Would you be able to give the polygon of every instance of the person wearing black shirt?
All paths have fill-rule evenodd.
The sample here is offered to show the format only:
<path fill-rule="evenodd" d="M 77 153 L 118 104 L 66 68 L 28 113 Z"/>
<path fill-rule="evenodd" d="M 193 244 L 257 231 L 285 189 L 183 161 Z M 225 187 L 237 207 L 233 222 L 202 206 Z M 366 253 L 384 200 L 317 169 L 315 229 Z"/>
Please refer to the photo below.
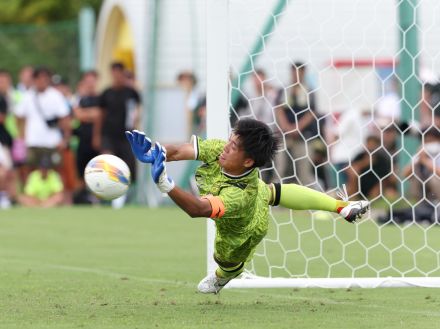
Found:
<path fill-rule="evenodd" d="M 80 81 L 78 85 L 78 99 L 77 106 L 72 107 L 74 116 L 79 122 L 79 126 L 74 130 L 74 134 L 78 137 L 78 145 L 76 157 L 76 161 L 78 176 L 81 183 L 81 188 L 75 197 L 75 203 L 90 203 L 91 198 L 84 184 L 84 171 L 87 164 L 91 159 L 99 154 L 99 136 L 97 136 L 96 126 L 101 117 L 101 111 L 99 105 L 99 96 L 97 92 L 97 82 L 98 76 L 95 71 L 88 71 L 83 73 Z"/>
<path fill-rule="evenodd" d="M 392 158 L 381 146 L 381 142 L 379 137 L 372 135 L 368 137 L 365 145 L 366 149 L 357 154 L 351 161 L 351 168 L 347 170 L 347 178 L 348 176 L 347 187 L 348 195 L 355 195 L 358 191 L 362 193 L 362 197 L 369 199 L 374 198 L 381 194 L 381 185 L 383 190 L 389 185 L 390 175 L 392 168 Z"/>
<path fill-rule="evenodd" d="M 101 152 L 113 154 L 124 160 L 130 168 L 133 182 L 136 176 L 135 164 L 135 160 L 130 148 L 130 146 L 125 137 L 125 131 L 135 129 L 138 125 L 139 116 L 140 94 L 134 89 L 127 85 L 124 66 L 122 63 L 116 62 L 111 65 L 112 86 L 106 89 L 100 96 L 99 104 L 102 110 L 103 117 L 101 127 L 102 133 Z"/>

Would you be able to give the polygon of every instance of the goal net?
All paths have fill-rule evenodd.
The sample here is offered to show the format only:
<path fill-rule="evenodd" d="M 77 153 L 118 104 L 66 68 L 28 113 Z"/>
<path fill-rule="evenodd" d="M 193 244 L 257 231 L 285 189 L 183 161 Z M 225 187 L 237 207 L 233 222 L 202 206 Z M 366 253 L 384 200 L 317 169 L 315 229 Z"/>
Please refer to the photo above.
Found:
<path fill-rule="evenodd" d="M 371 212 L 357 224 L 351 225 L 335 214 L 313 211 L 292 211 L 276 207 L 271 209 L 269 233 L 259 246 L 243 277 L 232 281 L 230 287 L 349 287 L 440 286 L 440 211 L 438 204 L 440 197 L 440 90 L 437 79 L 440 68 L 439 45 L 435 40 L 439 33 L 440 2 L 433 0 L 386 0 L 358 1 L 346 0 L 318 1 L 296 0 L 221 1 L 215 0 L 207 3 L 207 68 L 208 137 L 227 137 L 231 124 L 239 118 L 250 117 L 265 121 L 284 142 L 272 165 L 261 169 L 262 180 L 299 183 L 335 196 L 338 191 L 345 188 L 351 200 L 362 199 L 372 202 Z M 212 258 L 213 224 L 208 224 L 208 272 L 216 268 Z M 224 107 L 230 108 L 229 117 L 225 114 Z"/>

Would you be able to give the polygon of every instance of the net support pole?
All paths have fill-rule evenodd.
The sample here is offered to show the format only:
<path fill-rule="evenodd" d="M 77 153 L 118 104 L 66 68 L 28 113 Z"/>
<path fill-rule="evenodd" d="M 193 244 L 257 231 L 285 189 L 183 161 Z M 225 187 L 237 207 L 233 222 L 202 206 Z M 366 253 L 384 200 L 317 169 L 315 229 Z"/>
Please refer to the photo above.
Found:
<path fill-rule="evenodd" d="M 398 76 L 401 87 L 401 116 L 402 122 L 410 123 L 418 121 L 419 117 L 418 109 L 418 105 L 421 95 L 421 87 L 418 78 L 418 39 L 417 16 L 418 0 L 403 0 L 398 2 L 398 20 L 400 47 L 399 67 L 397 71 Z M 405 133 L 401 140 L 403 152 L 400 152 L 399 165 L 401 169 L 410 161 L 411 157 L 416 151 L 418 146 L 417 139 Z"/>
<path fill-rule="evenodd" d="M 228 43 L 228 31 L 229 27 L 228 14 L 228 1 L 224 0 L 210 0 L 206 2 L 207 18 L 207 87 L 207 138 L 217 138 L 226 140 L 228 137 L 229 117 L 228 112 L 229 101 L 228 82 L 229 60 Z M 215 226 L 213 221 L 208 218 L 207 229 L 207 257 L 208 261 L 207 268 L 208 273 L 212 273 L 215 269 L 216 265 L 213 259 L 213 243 L 215 235 Z"/>
<path fill-rule="evenodd" d="M 91 7 L 83 7 L 80 11 L 78 16 L 79 36 L 79 48 L 80 54 L 79 58 L 80 62 L 80 70 L 84 72 L 85 71 L 93 69 L 95 64 L 94 62 L 95 54 L 94 44 L 95 24 L 95 13 Z"/>
<path fill-rule="evenodd" d="M 144 26 L 147 33 L 147 41 L 145 45 L 146 49 L 145 54 L 146 72 L 142 72 L 145 76 L 144 83 L 142 87 L 142 103 L 143 107 L 141 117 L 141 127 L 150 138 L 155 138 L 156 131 L 154 129 L 154 116 L 156 105 L 156 92 L 157 60 L 158 39 L 160 11 L 160 0 L 148 1 L 146 17 L 149 17 L 145 21 L 146 25 Z M 137 175 L 138 179 L 136 191 L 137 191 L 137 202 L 141 204 L 146 204 L 150 207 L 156 207 L 159 203 L 155 185 L 151 178 L 149 166 L 138 166 Z"/>

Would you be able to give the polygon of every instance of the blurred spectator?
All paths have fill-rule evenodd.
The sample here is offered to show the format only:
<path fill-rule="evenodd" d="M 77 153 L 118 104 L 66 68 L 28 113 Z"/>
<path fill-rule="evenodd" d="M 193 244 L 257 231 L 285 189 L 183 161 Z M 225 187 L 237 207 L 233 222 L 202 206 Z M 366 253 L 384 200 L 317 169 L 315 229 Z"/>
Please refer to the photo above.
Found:
<path fill-rule="evenodd" d="M 363 198 L 369 199 L 373 199 L 381 195 L 382 190 L 385 196 L 389 193 L 394 193 L 392 179 L 394 178 L 390 175 L 392 168 L 392 161 L 391 157 L 381 146 L 381 139 L 373 134 L 367 137 L 365 148 L 364 150 L 357 154 L 351 162 L 351 166 L 347 170 L 347 191 L 349 196 L 354 196 L 360 192 Z"/>
<path fill-rule="evenodd" d="M 103 117 L 99 124 L 95 126 L 98 132 L 102 130 L 102 140 L 99 144 L 101 145 L 101 152 L 113 154 L 119 157 L 125 161 L 129 167 L 132 175 L 133 182 L 136 177 L 136 171 L 135 160 L 125 136 L 125 131 L 138 128 L 140 116 L 140 96 L 138 92 L 131 87 L 127 86 L 124 65 L 118 62 L 111 64 L 112 85 L 103 92 L 100 97 L 100 106 L 103 113 Z M 113 206 L 118 207 L 119 202 L 125 203 L 124 195 L 119 201 L 113 201 Z"/>
<path fill-rule="evenodd" d="M 196 75 L 190 71 L 183 71 L 178 74 L 177 79 L 178 84 L 184 93 L 185 104 L 184 108 L 186 114 L 188 131 L 187 135 L 190 136 L 195 132 L 194 120 L 195 122 L 195 111 L 199 103 L 200 97 L 200 93 L 196 87 L 197 83 Z"/>
<path fill-rule="evenodd" d="M 12 148 L 12 158 L 14 166 L 17 170 L 20 183 L 21 184 L 25 181 L 26 173 L 26 169 L 24 166 L 26 159 L 26 147 L 25 142 L 23 138 L 19 136 L 19 130 L 17 126 L 17 121 L 14 115 L 10 115 L 8 123 L 8 127 L 14 138 Z M 22 102 L 27 91 L 28 91 L 32 88 L 33 80 L 32 76 L 34 70 L 32 66 L 27 65 L 27 66 L 22 67 L 19 73 L 19 80 L 16 88 L 13 94 L 13 100 L 15 108 Z"/>
<path fill-rule="evenodd" d="M 75 133 L 78 137 L 79 141 L 76 160 L 78 177 L 80 181 L 80 190 L 76 197 L 76 203 L 91 203 L 92 197 L 86 188 L 84 181 L 84 171 L 87 164 L 91 159 L 99 154 L 99 137 L 97 134 L 95 125 L 98 124 L 101 117 L 101 112 L 99 106 L 99 97 L 97 89 L 98 74 L 94 70 L 83 73 L 78 86 L 78 104 L 73 108 L 74 116 L 79 122 L 79 126 L 75 129 Z"/>
<path fill-rule="evenodd" d="M 15 89 L 19 92 L 23 93 L 29 90 L 32 86 L 32 84 L 33 78 L 32 78 L 34 70 L 32 66 L 27 65 L 27 66 L 22 67 L 19 73 L 19 80 Z"/>
<path fill-rule="evenodd" d="M 427 95 L 426 102 L 422 102 L 422 105 L 427 103 L 427 110 L 430 121 L 426 122 L 428 123 L 423 126 L 422 124 L 422 130 L 426 130 L 428 128 L 432 126 L 436 127 L 440 127 L 440 83 L 435 84 L 426 84 L 426 91 Z"/>
<path fill-rule="evenodd" d="M 336 179 L 335 186 L 340 187 L 347 182 L 347 172 L 346 170 L 349 166 L 350 160 L 354 158 L 362 149 L 365 138 L 366 130 L 365 128 L 371 116 L 370 110 L 366 108 L 361 110 L 357 108 L 350 108 L 329 118 L 334 122 L 328 124 L 332 127 L 327 130 L 327 140 L 330 147 L 330 161 L 336 171 Z"/>
<path fill-rule="evenodd" d="M 392 79 L 384 86 L 386 87 L 385 94 L 381 97 L 380 97 L 376 103 L 374 114 L 374 119 L 377 124 L 382 127 L 387 127 L 395 123 L 397 127 L 400 121 L 401 111 L 400 103 L 401 99 L 397 89 L 397 79 Z"/>
<path fill-rule="evenodd" d="M 8 209 L 11 205 L 11 199 L 15 199 L 16 185 L 15 176 L 12 165 L 12 161 L 8 149 L 0 143 L 0 209 Z"/>
<path fill-rule="evenodd" d="M 390 223 L 391 218 L 394 223 L 402 223 L 415 221 L 430 224 L 435 223 L 440 224 L 440 133 L 437 128 L 432 127 L 425 132 L 423 139 L 423 143 L 412 162 L 405 167 L 402 172 L 403 176 L 409 179 L 409 188 L 404 188 L 408 200 L 412 200 L 413 206 L 404 208 L 394 209 L 385 215 L 378 218 L 378 223 Z"/>
<path fill-rule="evenodd" d="M 7 116 L 11 110 L 12 101 L 10 92 L 12 84 L 11 77 L 8 71 L 4 70 L 0 70 L 0 142 L 5 148 L 6 146 L 8 153 L 12 146 L 12 136 L 6 128 L 6 122 Z"/>
<path fill-rule="evenodd" d="M 51 160 L 49 156 L 45 155 L 39 159 L 39 164 L 38 168 L 31 172 L 27 179 L 24 189 L 24 193 L 18 196 L 17 201 L 22 205 L 26 207 L 40 207 L 47 208 L 60 205 L 62 204 L 64 199 L 63 190 L 63 184 L 61 178 L 57 172 L 53 170 Z"/>
<path fill-rule="evenodd" d="M 267 77 L 265 72 L 261 69 L 257 69 L 253 72 L 252 79 L 252 89 L 245 92 L 247 96 L 249 104 L 248 106 L 249 110 L 249 115 L 260 121 L 264 122 L 274 129 L 275 129 L 275 120 L 273 110 L 273 106 L 276 100 L 277 96 L 277 92 L 275 88 L 267 81 Z"/>
<path fill-rule="evenodd" d="M 73 151 L 70 146 L 70 139 L 67 147 L 60 151 L 62 166 L 58 170 L 62 178 L 64 187 L 64 204 L 69 205 L 73 203 L 73 195 L 75 190 L 77 186 L 77 171 L 76 164 L 75 155 Z M 68 80 L 57 74 L 52 76 L 52 83 L 54 88 L 60 92 L 63 96 L 66 104 L 69 109 L 69 116 L 71 128 L 73 129 L 72 125 L 73 119 L 73 108 L 75 101 L 75 97 L 72 92 L 71 88 L 68 82 Z"/>
<path fill-rule="evenodd" d="M 435 204 L 439 203 L 440 199 L 440 133 L 437 127 L 432 127 L 425 132 L 423 139 L 423 143 L 413 160 L 413 163 L 408 164 L 403 171 L 403 177 L 411 177 L 412 188 L 409 190 L 413 193 L 411 196 L 416 198 L 417 202 L 425 197 L 425 200 Z"/>
<path fill-rule="evenodd" d="M 27 148 L 27 163 L 31 168 L 39 165 L 40 161 L 43 156 L 49 156 L 53 164 L 58 167 L 61 163 L 61 158 L 60 151 L 65 149 L 68 145 L 70 139 L 71 133 L 69 110 L 62 94 L 50 85 L 51 81 L 51 72 L 46 68 L 42 67 L 36 69 L 33 73 L 33 81 L 34 87 L 25 93 L 24 100 L 16 107 L 16 115 L 18 119 L 19 137 L 24 138 Z"/>
<path fill-rule="evenodd" d="M 423 85 L 422 92 L 422 100 L 420 110 L 420 125 L 422 130 L 425 130 L 432 126 L 440 127 L 440 83 L 427 83 Z"/>
<path fill-rule="evenodd" d="M 319 186 L 314 176 L 314 170 L 312 161 L 313 155 L 313 143 L 319 139 L 318 132 L 318 121 L 315 112 L 315 105 L 314 92 L 309 91 L 305 81 L 306 65 L 300 62 L 297 62 L 291 66 L 291 85 L 279 91 L 276 103 L 276 117 L 278 124 L 285 136 L 285 146 L 288 152 L 279 152 L 276 160 L 277 168 L 281 177 L 295 177 L 300 184 L 319 189 Z"/>
<path fill-rule="evenodd" d="M 206 97 L 202 97 L 199 101 L 194 111 L 193 124 L 194 130 L 194 134 L 203 138 L 207 137 L 206 136 Z"/>
<path fill-rule="evenodd" d="M 56 89 L 63 95 L 66 102 L 70 110 L 71 109 L 72 110 L 74 102 L 74 96 L 71 88 L 67 79 L 57 74 L 56 74 L 51 77 L 53 87 Z"/>

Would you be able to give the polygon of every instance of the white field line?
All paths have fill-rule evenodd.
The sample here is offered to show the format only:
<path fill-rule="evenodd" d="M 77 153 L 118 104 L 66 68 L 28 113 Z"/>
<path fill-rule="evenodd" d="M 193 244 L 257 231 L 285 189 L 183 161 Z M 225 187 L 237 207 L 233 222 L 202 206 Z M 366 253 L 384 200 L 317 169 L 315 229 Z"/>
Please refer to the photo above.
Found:
<path fill-rule="evenodd" d="M 93 268 L 80 267 L 76 266 L 70 266 L 57 264 L 53 264 L 37 262 L 32 260 L 27 261 L 21 260 L 0 259 L 0 261 L 17 263 L 32 266 L 32 265 L 46 268 L 62 270 L 72 272 L 89 273 L 119 279 L 123 278 L 127 278 L 132 280 L 144 282 L 149 283 L 160 283 L 173 285 L 184 286 L 194 286 L 196 283 L 174 280 L 169 280 L 150 278 L 135 276 L 123 273 L 121 273 L 105 270 Z"/>
<path fill-rule="evenodd" d="M 30 265 L 34 265 L 46 268 L 66 271 L 71 272 L 89 273 L 117 279 L 126 278 L 136 281 L 152 284 L 158 284 L 158 283 L 196 288 L 196 283 L 174 280 L 167 280 L 143 277 L 135 276 L 127 274 L 92 268 L 43 263 L 33 261 L 13 260 L 0 258 L 0 262 L 10 262 Z M 411 309 L 404 309 L 400 307 L 398 309 L 382 305 L 375 304 L 363 305 L 354 302 L 342 301 L 337 301 L 332 299 L 319 297 L 306 297 L 291 295 L 286 295 L 269 292 L 261 292 L 262 295 L 266 295 L 277 299 L 311 301 L 317 303 L 322 303 L 334 305 L 346 305 L 369 309 L 381 309 L 396 313 L 411 314 L 432 317 L 440 317 L 440 312 L 428 311 L 415 311 Z M 248 294 L 255 293 L 254 289 L 235 289 L 227 291 Z"/>

